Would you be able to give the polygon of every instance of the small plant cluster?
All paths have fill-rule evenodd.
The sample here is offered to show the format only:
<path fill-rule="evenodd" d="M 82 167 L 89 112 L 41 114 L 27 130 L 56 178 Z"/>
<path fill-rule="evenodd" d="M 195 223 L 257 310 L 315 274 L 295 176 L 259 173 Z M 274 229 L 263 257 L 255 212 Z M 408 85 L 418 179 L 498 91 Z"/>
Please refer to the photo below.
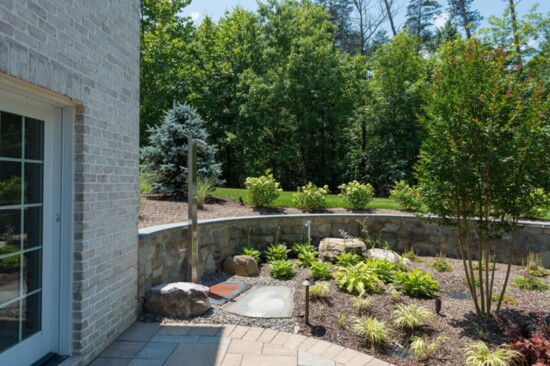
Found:
<path fill-rule="evenodd" d="M 268 173 L 268 174 L 258 177 L 247 177 L 245 181 L 245 186 L 248 192 L 248 196 L 251 204 L 254 207 L 268 207 L 279 197 L 282 191 L 279 183 L 274 179 L 273 175 Z"/>
<path fill-rule="evenodd" d="M 318 187 L 314 183 L 309 182 L 306 186 L 299 187 L 296 193 L 294 193 L 293 198 L 294 203 L 300 208 L 307 211 L 320 211 L 326 207 L 326 197 L 328 193 L 328 186 Z"/>
<path fill-rule="evenodd" d="M 547 314 L 541 313 L 531 322 L 521 327 L 516 327 L 504 330 L 511 342 L 509 346 L 513 349 L 521 354 L 523 358 L 523 364 L 530 365 L 550 365 L 550 321 Z"/>
<path fill-rule="evenodd" d="M 394 281 L 394 283 L 401 286 L 403 291 L 408 295 L 412 297 L 423 297 L 432 298 L 439 289 L 437 281 L 433 279 L 430 273 L 424 273 L 419 269 L 417 268 L 410 272 L 398 272 Z"/>
<path fill-rule="evenodd" d="M 406 251 L 401 254 L 402 258 L 406 258 L 413 262 L 417 263 L 422 262 L 422 260 L 417 254 L 412 247 L 410 249 Z"/>
<path fill-rule="evenodd" d="M 294 268 L 294 263 L 287 260 L 274 260 L 269 263 L 270 269 L 270 274 L 273 278 L 280 279 L 286 279 L 294 277 L 295 273 Z"/>
<path fill-rule="evenodd" d="M 421 197 L 419 192 L 417 188 L 414 188 L 408 185 L 405 181 L 402 180 L 394 183 L 394 189 L 390 190 L 390 198 L 394 199 L 401 207 L 407 210 L 412 210 L 417 211 L 421 208 L 422 204 Z"/>
<path fill-rule="evenodd" d="M 531 191 L 529 198 L 531 208 L 525 213 L 526 216 L 531 217 L 542 217 L 547 214 L 550 209 L 550 193 L 546 193 L 544 189 L 540 188 L 536 188 Z"/>
<path fill-rule="evenodd" d="M 526 269 L 522 269 L 522 275 L 516 277 L 512 280 L 512 284 L 516 287 L 522 290 L 534 291 L 538 291 L 542 292 L 548 290 L 550 286 L 543 280 L 537 277 L 530 275 Z"/>
<path fill-rule="evenodd" d="M 350 293 L 357 293 L 362 296 L 366 292 L 380 292 L 382 287 L 383 283 L 379 278 L 373 268 L 369 267 L 364 261 L 353 266 L 341 267 L 336 271 L 335 276 L 339 287 Z"/>
<path fill-rule="evenodd" d="M 354 209 L 366 209 L 374 197 L 374 188 L 369 184 L 362 184 L 355 180 L 347 184 L 343 184 L 338 187 L 342 192 L 338 195 L 345 199 Z"/>
<path fill-rule="evenodd" d="M 260 264 L 261 262 L 261 252 L 258 250 L 254 248 L 248 247 L 242 247 L 240 251 L 240 254 L 249 256 L 253 258 L 257 264 Z"/>
<path fill-rule="evenodd" d="M 505 345 L 498 346 L 492 353 L 491 351 L 483 341 L 479 341 L 471 344 L 464 351 L 465 361 L 465 365 L 470 366 L 507 366 L 516 364 L 517 362 L 521 360 L 521 354 Z"/>
<path fill-rule="evenodd" d="M 528 252 L 527 263 L 523 265 L 525 269 L 530 276 L 537 277 L 544 277 L 549 275 L 550 271 L 542 265 L 542 258 L 534 252 Z"/>
<path fill-rule="evenodd" d="M 358 254 L 351 252 L 343 252 L 335 257 L 336 261 L 336 264 L 340 267 L 346 267 L 353 266 L 357 264 L 362 261 L 362 259 Z"/>
<path fill-rule="evenodd" d="M 299 263 L 300 267 L 305 268 L 309 268 L 316 259 L 318 253 L 313 245 L 306 243 L 295 243 L 291 248 L 291 253 L 299 259 Z"/>
<path fill-rule="evenodd" d="M 265 256 L 268 263 L 270 263 L 277 260 L 287 260 L 290 250 L 288 250 L 285 244 L 271 244 L 265 251 Z"/>
<path fill-rule="evenodd" d="M 311 278 L 314 280 L 327 280 L 331 278 L 332 278 L 332 268 L 330 264 L 321 260 L 316 260 L 311 263 L 310 270 Z"/>
<path fill-rule="evenodd" d="M 329 297 L 331 290 L 331 286 L 330 282 L 326 281 L 319 281 L 309 288 L 309 292 L 311 297 L 313 298 L 320 299 L 324 299 L 328 297 Z"/>
<path fill-rule="evenodd" d="M 443 253 L 439 253 L 436 259 L 431 263 L 430 262 L 430 267 L 438 271 L 439 272 L 447 272 L 452 271 L 452 267 L 451 264 L 446 261 L 445 254 Z"/>

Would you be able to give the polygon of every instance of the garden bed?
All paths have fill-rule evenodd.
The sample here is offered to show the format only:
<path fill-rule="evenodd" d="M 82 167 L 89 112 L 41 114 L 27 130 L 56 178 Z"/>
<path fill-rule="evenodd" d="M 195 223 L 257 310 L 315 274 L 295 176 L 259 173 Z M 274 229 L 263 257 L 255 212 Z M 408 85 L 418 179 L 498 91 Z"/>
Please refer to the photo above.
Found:
<path fill-rule="evenodd" d="M 434 306 L 434 299 L 418 299 L 402 294 L 396 303 L 387 292 L 368 294 L 367 297 L 372 299 L 371 310 L 363 314 L 372 316 L 387 323 L 391 330 L 390 336 L 387 342 L 378 347 L 370 345 L 352 331 L 353 318 L 359 315 L 353 304 L 356 294 L 350 294 L 339 289 L 335 280 L 330 280 L 331 290 L 329 297 L 323 300 L 312 300 L 310 307 L 310 326 L 304 325 L 304 289 L 300 282 L 310 276 L 309 270 L 297 267 L 296 276 L 288 280 L 273 279 L 269 275 L 269 265 L 262 264 L 260 277 L 248 278 L 219 273 L 205 280 L 244 282 L 253 285 L 284 285 L 296 288 L 294 300 L 295 306 L 292 319 L 270 319 L 248 318 L 225 312 L 221 307 L 215 306 L 202 317 L 178 321 L 187 322 L 212 323 L 228 323 L 269 328 L 314 336 L 327 341 L 364 352 L 397 365 L 410 365 L 415 363 L 429 365 L 463 365 L 464 361 L 463 351 L 466 346 L 477 340 L 482 340 L 492 348 L 509 341 L 505 334 L 508 330 L 524 327 L 538 317 L 549 317 L 548 304 L 550 304 L 550 291 L 524 291 L 510 285 L 507 292 L 514 304 L 503 304 L 500 318 L 484 323 L 476 318 L 473 305 L 464 282 L 464 273 L 461 260 L 445 259 L 453 268 L 448 272 L 437 272 L 428 265 L 437 258 L 429 257 L 421 257 L 422 262 L 414 263 L 410 267 L 420 269 L 425 272 L 430 272 L 438 282 L 441 288 L 437 295 L 442 301 L 441 315 L 435 315 Z M 393 312 L 397 304 L 416 304 L 424 306 L 434 312 L 434 317 L 428 324 L 413 332 L 403 331 L 393 324 Z M 438 339 L 437 346 L 432 358 L 418 362 L 407 352 L 412 334 L 433 341 Z M 505 264 L 497 264 L 495 275 L 495 288 L 499 289 L 504 279 L 506 268 Z M 147 321 L 158 321 L 162 318 L 142 313 L 141 319 Z M 519 276 L 521 266 L 512 266 L 511 278 Z M 550 285 L 550 277 L 544 277 L 543 281 Z"/>

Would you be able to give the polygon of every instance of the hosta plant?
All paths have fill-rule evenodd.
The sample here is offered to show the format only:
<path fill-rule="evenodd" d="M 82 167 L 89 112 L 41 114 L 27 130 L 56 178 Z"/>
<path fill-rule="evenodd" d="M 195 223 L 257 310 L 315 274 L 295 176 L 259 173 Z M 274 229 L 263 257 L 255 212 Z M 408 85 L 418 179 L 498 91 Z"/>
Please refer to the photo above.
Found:
<path fill-rule="evenodd" d="M 274 178 L 272 174 L 268 174 L 258 177 L 247 177 L 245 181 L 245 186 L 248 192 L 249 199 L 253 207 L 266 207 L 271 205 L 273 201 L 278 198 L 282 191 L 278 182 Z"/>
<path fill-rule="evenodd" d="M 351 252 L 342 252 L 342 253 L 336 256 L 336 263 L 338 266 L 345 267 L 352 266 L 358 264 L 362 260 L 360 256 L 358 254 Z"/>
<path fill-rule="evenodd" d="M 428 308 L 414 304 L 406 305 L 398 304 L 393 313 L 394 319 L 394 323 L 397 327 L 409 330 L 413 330 L 427 324 L 427 322 L 433 318 L 433 314 Z"/>
<path fill-rule="evenodd" d="M 265 254 L 266 259 L 268 263 L 270 263 L 277 260 L 287 260 L 289 251 L 286 246 L 287 245 L 281 244 L 272 244 L 266 249 Z"/>
<path fill-rule="evenodd" d="M 318 260 L 311 262 L 310 269 L 309 269 L 311 276 L 312 280 L 327 280 L 331 278 L 332 277 L 332 273 L 331 266 L 329 263 L 321 261 L 322 260 Z"/>
<path fill-rule="evenodd" d="M 465 361 L 465 365 L 470 366 L 506 366 L 515 365 L 521 358 L 521 354 L 518 352 L 503 345 L 499 346 L 493 353 L 484 342 L 478 341 L 466 347 L 464 351 Z"/>
<path fill-rule="evenodd" d="M 293 196 L 293 200 L 296 205 L 300 208 L 307 211 L 318 211 L 324 209 L 326 206 L 326 197 L 328 193 L 328 186 L 318 187 L 310 182 L 305 186 L 298 188 L 296 193 Z"/>
<path fill-rule="evenodd" d="M 366 263 L 376 274 L 380 280 L 386 284 L 392 282 L 398 272 L 401 272 L 403 268 L 398 264 L 385 259 L 375 258 L 373 259 L 367 259 Z"/>
<path fill-rule="evenodd" d="M 307 243 L 303 243 L 297 242 L 298 243 L 294 243 L 291 247 L 291 254 L 297 257 L 300 253 L 307 252 L 316 252 L 316 248 L 312 245 Z"/>
<path fill-rule="evenodd" d="M 384 321 L 380 321 L 371 316 L 365 317 L 354 317 L 352 320 L 352 329 L 353 333 L 362 338 L 368 343 L 374 346 L 377 346 L 381 344 L 386 342 L 389 338 L 391 331 L 390 329 Z"/>
<path fill-rule="evenodd" d="M 242 247 L 240 250 L 240 254 L 242 255 L 246 255 L 250 256 L 255 260 L 257 264 L 260 264 L 261 262 L 261 252 L 258 250 L 254 248 L 246 247 Z"/>
<path fill-rule="evenodd" d="M 408 295 L 412 297 L 421 297 L 432 298 L 439 289 L 437 281 L 433 279 L 430 273 L 424 273 L 418 268 L 410 272 L 398 272 L 394 281 L 395 284 L 401 286 L 402 290 Z"/>
<path fill-rule="evenodd" d="M 319 252 L 313 251 L 315 252 L 305 251 L 302 252 L 298 254 L 299 263 L 300 267 L 304 268 L 308 268 L 311 267 L 312 263 L 316 261 L 316 257 L 318 253 Z"/>
<path fill-rule="evenodd" d="M 362 184 L 355 180 L 351 182 L 347 184 L 343 184 L 338 187 L 342 193 L 338 195 L 342 197 L 355 209 L 366 209 L 374 197 L 374 188 L 369 184 Z"/>
<path fill-rule="evenodd" d="M 286 279 L 294 277 L 295 273 L 294 268 L 294 264 L 287 260 L 274 260 L 269 264 L 270 270 L 270 274 L 273 278 L 282 279 Z"/>
<path fill-rule="evenodd" d="M 344 267 L 339 268 L 335 275 L 339 287 L 344 290 L 350 293 L 357 293 L 362 296 L 366 292 L 380 292 L 383 282 L 378 277 L 372 268 L 368 267 L 365 262 L 359 263 L 354 266 Z"/>
<path fill-rule="evenodd" d="M 311 297 L 320 299 L 327 298 L 330 294 L 331 290 L 331 286 L 330 282 L 326 281 L 319 281 L 309 288 L 309 292 Z"/>

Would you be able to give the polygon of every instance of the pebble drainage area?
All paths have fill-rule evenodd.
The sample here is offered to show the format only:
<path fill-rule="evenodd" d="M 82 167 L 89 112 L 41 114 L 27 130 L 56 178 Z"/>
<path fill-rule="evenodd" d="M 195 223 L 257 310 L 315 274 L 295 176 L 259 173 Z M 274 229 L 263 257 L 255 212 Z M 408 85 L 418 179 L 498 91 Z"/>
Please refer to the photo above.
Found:
<path fill-rule="evenodd" d="M 294 289 L 286 286 L 257 286 L 222 307 L 224 311 L 230 312 L 236 314 L 249 317 L 262 318 L 291 318 L 293 310 L 293 299 Z"/>

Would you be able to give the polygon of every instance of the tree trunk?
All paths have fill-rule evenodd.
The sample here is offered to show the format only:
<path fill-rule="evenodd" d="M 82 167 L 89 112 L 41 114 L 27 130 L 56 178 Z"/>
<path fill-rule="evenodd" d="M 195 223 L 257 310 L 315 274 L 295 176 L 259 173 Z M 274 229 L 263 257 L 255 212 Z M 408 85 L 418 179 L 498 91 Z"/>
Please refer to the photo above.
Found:
<path fill-rule="evenodd" d="M 390 24 L 393 35 L 395 37 L 397 33 L 394 25 L 393 18 L 391 11 L 391 7 L 388 1 L 389 0 L 384 0 L 384 2 L 386 9 L 387 14 Z"/>
<path fill-rule="evenodd" d="M 510 12 L 512 27 L 514 41 L 517 57 L 518 65 L 521 66 L 522 64 L 521 51 L 520 47 L 519 34 L 516 16 L 515 5 L 514 0 L 509 0 Z"/>
<path fill-rule="evenodd" d="M 463 19 L 463 24 L 465 31 L 467 39 L 470 39 L 471 37 L 467 16 L 465 7 L 464 0 L 457 0 L 460 8 L 461 15 Z"/>

